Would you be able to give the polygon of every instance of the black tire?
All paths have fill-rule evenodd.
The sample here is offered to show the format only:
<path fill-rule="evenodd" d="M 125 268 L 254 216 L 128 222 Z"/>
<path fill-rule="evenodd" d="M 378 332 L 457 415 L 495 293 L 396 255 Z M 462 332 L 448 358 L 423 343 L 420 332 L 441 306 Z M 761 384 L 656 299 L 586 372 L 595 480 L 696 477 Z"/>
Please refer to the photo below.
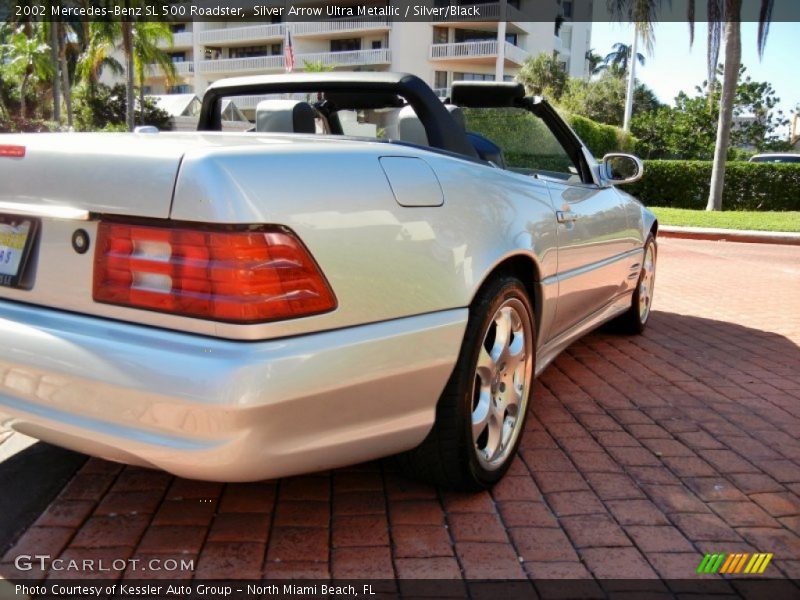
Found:
<path fill-rule="evenodd" d="M 657 245 L 654 237 L 651 232 L 645 240 L 642 266 L 633 296 L 630 308 L 624 313 L 611 322 L 612 329 L 624 334 L 633 335 L 642 334 L 646 327 L 651 313 L 652 297 L 655 283 L 657 251 Z M 649 299 L 646 312 L 642 312 L 640 305 L 642 297 L 642 282 L 646 275 L 648 249 L 652 250 L 652 274 L 648 288 Z"/>
<path fill-rule="evenodd" d="M 532 396 L 535 361 L 535 320 L 533 308 L 524 286 L 516 277 L 501 276 L 484 285 L 473 302 L 459 358 L 437 406 L 435 423 L 425 440 L 416 448 L 396 457 L 401 469 L 409 476 L 446 488 L 464 491 L 479 491 L 489 488 L 502 478 L 516 454 L 524 429 L 526 413 Z M 505 426 L 512 418 L 503 400 L 494 401 L 510 389 L 504 382 L 512 382 L 519 399 L 515 409 L 516 413 L 507 444 L 499 444 L 498 464 L 490 463 L 485 456 L 489 451 L 489 431 L 491 415 L 486 420 L 485 452 L 478 458 L 480 437 L 473 442 L 472 424 L 473 412 L 483 398 L 487 413 L 504 414 L 500 419 L 495 418 L 494 423 L 500 422 L 501 439 L 505 434 Z M 484 378 L 478 374 L 478 360 L 485 341 L 498 346 L 495 314 L 510 315 L 507 306 L 513 310 L 515 322 L 522 328 L 516 334 L 513 330 L 507 338 L 509 351 L 521 345 L 523 354 L 498 354 L 510 358 L 491 362 L 497 366 L 491 389 L 482 384 Z M 526 379 L 521 379 L 521 371 L 527 372 Z M 516 386 L 519 381 L 527 382 L 520 388 Z M 514 371 L 509 379 L 508 370 Z M 489 394 L 488 404 L 484 394 Z M 479 387 L 476 394 L 476 381 Z"/>

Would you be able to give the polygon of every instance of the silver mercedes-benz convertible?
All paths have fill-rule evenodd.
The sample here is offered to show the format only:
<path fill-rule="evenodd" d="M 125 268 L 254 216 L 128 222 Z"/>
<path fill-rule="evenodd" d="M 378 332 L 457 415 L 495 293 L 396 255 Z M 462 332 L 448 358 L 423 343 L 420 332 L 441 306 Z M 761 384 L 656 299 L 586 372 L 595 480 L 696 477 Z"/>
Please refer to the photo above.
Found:
<path fill-rule="evenodd" d="M 514 83 L 457 82 L 444 102 L 416 76 L 383 72 L 298 74 L 227 79 L 213 83 L 205 94 L 197 132 L 167 133 L 145 129 L 132 133 L 4 135 L 0 145 L 0 424 L 61 446 L 113 460 L 160 468 L 184 477 L 230 481 L 253 480 L 316 471 L 391 455 L 417 477 L 456 489 L 482 489 L 501 479 L 516 452 L 533 395 L 533 379 L 572 341 L 608 320 L 632 334 L 644 330 L 650 311 L 655 272 L 657 224 L 653 214 L 616 186 L 641 177 L 642 162 L 626 154 L 609 154 L 599 162 L 551 106 Z M 250 131 L 228 132 L 221 107 L 247 96 L 255 108 Z"/>

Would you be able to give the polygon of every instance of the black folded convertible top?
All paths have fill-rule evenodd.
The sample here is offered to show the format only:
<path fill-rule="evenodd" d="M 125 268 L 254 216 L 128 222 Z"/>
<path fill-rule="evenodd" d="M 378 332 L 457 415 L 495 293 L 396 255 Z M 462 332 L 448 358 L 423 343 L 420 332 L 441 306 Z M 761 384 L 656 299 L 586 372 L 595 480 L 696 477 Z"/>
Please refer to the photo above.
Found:
<path fill-rule="evenodd" d="M 213 131 L 221 129 L 221 99 L 232 96 L 314 92 L 330 93 L 349 96 L 362 93 L 374 98 L 378 95 L 393 95 L 402 97 L 414 110 L 425 128 L 430 146 L 477 159 L 477 153 L 465 134 L 430 87 L 421 79 L 411 74 L 388 72 L 342 72 L 298 73 L 230 78 L 212 83 L 205 93 L 198 125 L 198 131 Z"/>

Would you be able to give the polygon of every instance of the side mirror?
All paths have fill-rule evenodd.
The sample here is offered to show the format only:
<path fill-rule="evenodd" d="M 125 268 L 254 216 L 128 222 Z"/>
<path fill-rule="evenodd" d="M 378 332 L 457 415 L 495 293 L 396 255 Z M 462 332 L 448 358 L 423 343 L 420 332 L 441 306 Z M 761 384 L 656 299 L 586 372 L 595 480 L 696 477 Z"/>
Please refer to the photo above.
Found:
<path fill-rule="evenodd" d="M 601 167 L 601 173 L 605 180 L 614 185 L 618 185 L 632 183 L 639 180 L 643 176 L 644 170 L 644 165 L 640 159 L 632 155 L 620 153 L 610 153 L 603 156 Z"/>

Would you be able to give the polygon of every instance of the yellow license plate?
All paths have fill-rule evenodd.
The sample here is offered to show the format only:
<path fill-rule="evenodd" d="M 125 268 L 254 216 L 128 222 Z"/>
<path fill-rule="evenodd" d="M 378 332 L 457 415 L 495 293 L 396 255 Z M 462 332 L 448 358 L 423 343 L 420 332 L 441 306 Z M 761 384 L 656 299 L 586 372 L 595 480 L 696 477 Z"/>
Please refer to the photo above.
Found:
<path fill-rule="evenodd" d="M 37 228 L 38 222 L 31 218 L 0 214 L 0 285 L 5 286 L 18 287 L 26 266 Z"/>

